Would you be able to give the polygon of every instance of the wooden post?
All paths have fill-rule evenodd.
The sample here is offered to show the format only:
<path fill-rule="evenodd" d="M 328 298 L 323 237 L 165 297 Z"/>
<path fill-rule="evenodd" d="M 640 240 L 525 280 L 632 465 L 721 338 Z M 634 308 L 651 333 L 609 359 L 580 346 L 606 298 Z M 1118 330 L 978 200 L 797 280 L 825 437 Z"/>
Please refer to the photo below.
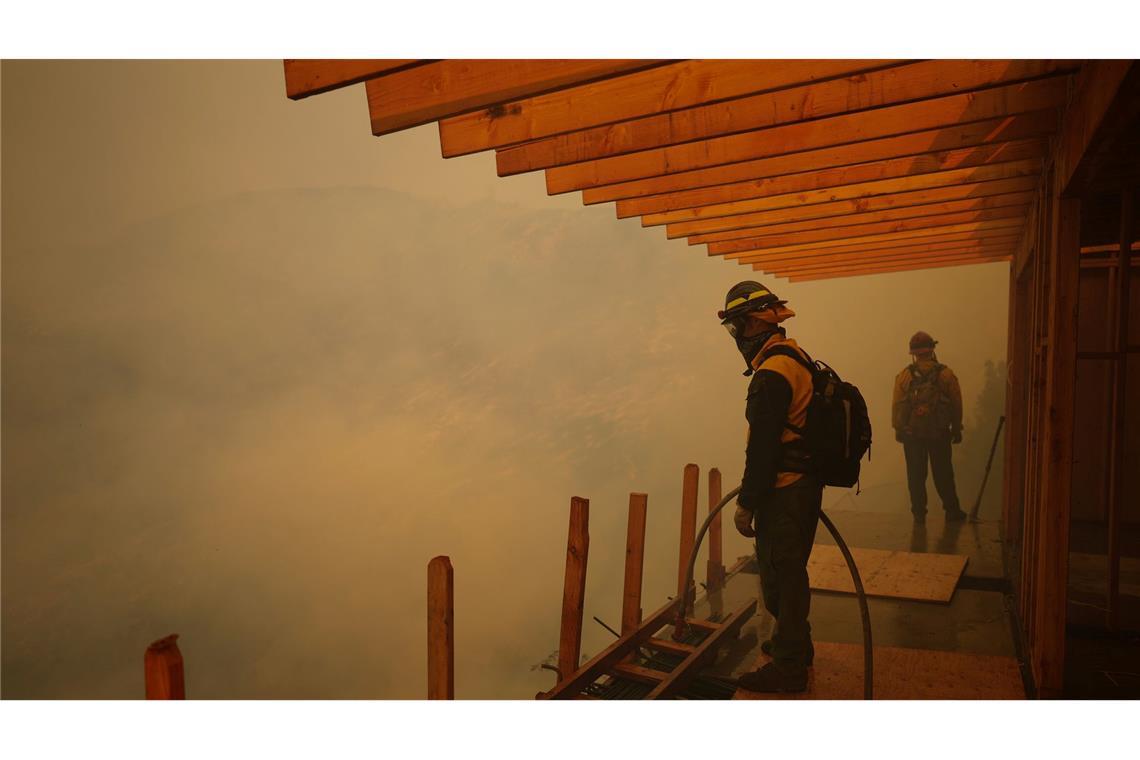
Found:
<path fill-rule="evenodd" d="M 589 543 L 588 523 L 589 515 L 589 500 L 572 496 L 569 525 L 559 652 L 559 679 L 569 678 L 579 666 L 584 608 L 584 599 Z"/>
<path fill-rule="evenodd" d="M 1120 237 L 1116 273 L 1115 315 L 1109 314 L 1109 320 L 1115 318 L 1115 345 L 1108 347 L 1116 352 L 1114 387 L 1112 395 L 1110 426 L 1111 434 L 1108 465 L 1111 471 L 1107 504 L 1108 561 L 1107 627 L 1111 632 L 1119 629 L 1120 539 L 1120 516 L 1126 477 L 1124 458 L 1127 404 L 1127 378 L 1129 334 L 1131 276 L 1131 245 L 1134 239 L 1134 193 L 1126 189 L 1121 195 Z"/>
<path fill-rule="evenodd" d="M 641 600 L 647 506 L 647 495 L 642 493 L 631 493 L 629 499 L 625 569 L 621 631 L 623 635 L 637 628 L 642 618 Z"/>
<path fill-rule="evenodd" d="M 177 644 L 178 634 L 173 634 L 155 641 L 149 645 L 144 656 L 145 686 L 145 698 L 149 700 L 185 700 L 185 692 L 183 659 Z"/>
<path fill-rule="evenodd" d="M 448 556 L 437 556 L 428 563 L 427 574 L 428 587 L 427 594 L 428 700 L 454 700 L 454 608 L 453 569 Z"/>
<path fill-rule="evenodd" d="M 699 479 L 699 467 L 691 462 L 684 467 L 681 515 L 678 590 L 678 598 L 684 598 L 683 609 L 687 616 L 692 609 L 694 584 L 691 583 L 688 589 L 684 588 L 688 562 L 695 543 L 697 506 Z"/>
<path fill-rule="evenodd" d="M 1039 501 L 1038 538 L 1035 563 L 1039 573 L 1036 583 L 1039 599 L 1035 612 L 1037 639 L 1034 661 L 1039 694 L 1054 698 L 1062 693 L 1064 672 L 1069 532 L 1070 528 L 1076 365 L 1077 319 L 1079 269 L 1080 199 L 1057 199 L 1049 262 L 1051 293 L 1046 305 L 1048 338 L 1046 366 L 1042 447 L 1042 485 Z"/>
<path fill-rule="evenodd" d="M 713 593 L 723 588 L 725 577 L 725 567 L 723 563 L 722 544 L 722 512 L 715 515 L 709 526 L 708 536 L 709 542 L 709 552 L 706 570 L 706 585 L 709 593 Z M 722 497 L 721 475 L 718 468 L 711 468 L 708 474 L 708 508 L 710 512 L 718 505 Z"/>

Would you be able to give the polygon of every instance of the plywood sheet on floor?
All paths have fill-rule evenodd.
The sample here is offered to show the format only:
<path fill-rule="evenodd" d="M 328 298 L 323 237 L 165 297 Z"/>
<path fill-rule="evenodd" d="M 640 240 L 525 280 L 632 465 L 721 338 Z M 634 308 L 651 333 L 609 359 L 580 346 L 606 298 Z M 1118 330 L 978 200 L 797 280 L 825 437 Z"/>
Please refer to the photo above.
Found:
<path fill-rule="evenodd" d="M 867 595 L 910 600 L 949 603 L 969 558 L 960 555 L 917 553 L 856 548 L 851 550 Z M 808 565 L 810 587 L 815 590 L 854 593 L 854 587 L 848 567 L 838 547 L 818 543 L 813 549 Z"/>
<path fill-rule="evenodd" d="M 1024 689 L 1016 659 L 1009 657 L 893 647 L 874 647 L 874 698 L 887 700 L 916 699 L 1025 699 Z M 808 690 L 800 694 L 762 694 L 739 689 L 733 699 L 863 699 L 863 649 L 861 645 L 816 641 L 814 667 L 809 670 Z M 762 655 L 757 662 L 757 668 L 770 660 Z"/>

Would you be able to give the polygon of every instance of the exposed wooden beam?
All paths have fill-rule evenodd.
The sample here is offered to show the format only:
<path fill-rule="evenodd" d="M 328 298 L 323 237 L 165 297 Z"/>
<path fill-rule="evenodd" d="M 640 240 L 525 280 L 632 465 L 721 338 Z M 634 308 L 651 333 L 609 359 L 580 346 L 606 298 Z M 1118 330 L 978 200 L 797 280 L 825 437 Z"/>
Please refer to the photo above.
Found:
<path fill-rule="evenodd" d="M 917 156 L 911 156 L 840 167 L 826 168 L 777 177 L 758 178 L 748 181 L 655 196 L 617 201 L 616 210 L 618 218 L 667 212 L 783 194 L 807 192 L 827 188 L 956 170 L 1044 157 L 1048 142 L 1042 138 L 984 145 Z"/>
<path fill-rule="evenodd" d="M 945 226 L 857 236 L 843 239 L 847 243 L 874 243 L 914 238 L 922 238 L 960 232 L 975 232 L 1000 229 L 1006 232 L 1012 228 L 1018 228 L 1025 222 L 1020 218 L 1011 218 L 955 224 Z M 791 235 L 757 239 L 748 239 L 708 244 L 709 255 L 724 255 L 728 258 L 741 258 L 749 253 L 764 250 L 771 252 L 797 250 L 818 245 L 821 240 L 805 240 L 803 236 L 798 237 Z M 781 238 L 791 238 L 786 242 Z"/>
<path fill-rule="evenodd" d="M 843 114 L 860 113 L 872 120 L 879 118 L 890 106 L 1072 71 L 1075 63 L 1035 60 L 1002 61 L 998 60 L 964 61 L 934 60 L 889 68 L 802 86 L 705 105 L 574 132 L 499 150 L 497 157 L 498 172 L 503 176 L 620 155 Z"/>
<path fill-rule="evenodd" d="M 864 268 L 854 268 L 847 270 L 824 273 L 814 273 L 801 276 L 792 275 L 787 278 L 793 283 L 836 278 L 912 271 L 935 268 L 945 268 L 959 266 L 969 266 L 981 264 L 999 263 L 1010 260 L 1008 256 L 990 260 L 981 260 L 973 258 L 969 258 L 958 261 L 954 261 L 927 263 L 910 263 L 903 265 L 879 266 Z"/>
<path fill-rule="evenodd" d="M 627 181 L 742 161 L 863 141 L 1059 107 L 1066 101 L 1068 76 L 1059 76 L 1037 81 L 926 100 L 879 109 L 790 124 L 606 158 L 550 170 L 547 176 L 548 187 L 579 188 Z"/>
<path fill-rule="evenodd" d="M 901 62 L 896 61 L 845 60 L 689 60 L 512 102 L 509 109 L 486 110 L 447 119 L 440 122 L 440 141 L 444 157 L 451 157 L 549 137 L 560 134 L 758 93 L 866 71 Z"/>
<path fill-rule="evenodd" d="M 683 474 L 682 502 L 681 508 L 677 597 L 685 600 L 683 610 L 686 614 L 692 609 L 694 580 L 690 578 L 690 586 L 686 589 L 685 584 L 689 557 L 695 544 L 697 503 L 698 499 L 699 467 L 691 463 L 685 466 Z"/>
<path fill-rule="evenodd" d="M 1065 110 L 1054 163 L 1057 174 L 1057 181 L 1062 193 L 1068 192 L 1081 164 L 1094 138 L 1120 87 L 1136 63 L 1132 60 L 1094 60 L 1085 64 L 1077 77 L 1074 97 L 1069 107 Z"/>
<path fill-rule="evenodd" d="M 899 232 L 943 227 L 956 224 L 1004 219 L 1024 219 L 1028 211 L 1028 204 L 1023 204 L 976 210 L 968 210 L 870 222 L 862 222 L 839 226 L 813 226 L 809 223 L 799 223 L 769 227 L 751 228 L 753 235 L 747 239 L 762 243 L 768 239 L 787 241 L 792 240 L 803 242 L 823 242 L 867 235 Z M 774 231 L 770 234 L 756 235 L 769 231 Z M 797 228 L 788 231 L 789 226 Z"/>
<path fill-rule="evenodd" d="M 980 258 L 1009 257 L 1012 245 L 1006 244 L 1001 246 L 969 247 L 953 250 L 947 250 L 916 253 L 890 253 L 837 257 L 817 257 L 818 260 L 809 259 L 771 263 L 762 263 L 760 271 L 785 276 L 790 272 L 802 273 L 825 270 L 855 265 L 864 266 L 905 263 L 919 261 L 926 262 L 952 260 L 973 256 Z"/>
<path fill-rule="evenodd" d="M 510 101 L 557 89 L 634 71 L 663 63 L 655 60 L 476 60 L 451 59 L 438 61 L 367 81 L 366 89 L 373 134 L 382 135 L 486 107 L 493 112 L 511 109 Z"/>
<path fill-rule="evenodd" d="M 641 602 L 645 536 L 647 513 L 647 495 L 643 493 L 631 493 L 629 499 L 627 530 L 627 537 L 621 630 L 623 634 L 635 629 L 642 619 Z"/>
<path fill-rule="evenodd" d="M 1008 160 L 1004 154 L 1025 140 L 1037 140 L 1039 144 L 1054 131 L 1059 118 L 1055 109 L 948 126 L 876 139 L 662 175 L 608 185 L 575 187 L 557 185 L 560 169 L 546 172 L 548 194 L 581 189 L 586 204 L 655 196 L 666 202 L 676 193 L 675 205 L 637 210 L 637 214 L 739 199 L 735 197 L 697 196 L 695 204 L 684 192 L 721 186 L 736 188 L 758 181 L 762 190 L 777 177 L 795 175 L 791 185 L 772 191 L 777 193 L 819 188 L 831 184 L 843 184 L 972 165 L 970 158 L 978 156 L 980 164 Z M 818 184 L 806 182 L 812 176 L 871 163 L 851 173 L 855 178 Z"/>
<path fill-rule="evenodd" d="M 564 585 L 558 664 L 560 676 L 564 679 L 578 670 L 581 645 L 581 635 L 584 607 L 584 596 L 589 544 L 588 522 L 589 518 L 589 500 L 572 496 L 570 515 Z"/>
<path fill-rule="evenodd" d="M 849 272 L 855 270 L 868 272 L 897 271 L 910 267 L 932 268 L 945 265 L 968 263 L 998 263 L 1009 260 L 1009 251 L 985 255 L 970 254 L 949 255 L 880 262 L 854 262 L 826 267 L 805 267 L 801 269 L 791 268 L 781 272 L 768 272 L 768 276 L 791 278 Z"/>
<path fill-rule="evenodd" d="M 428 700 L 454 700 L 454 591 L 453 568 L 448 556 L 438 556 L 429 561 L 427 575 L 427 598 Z"/>
<path fill-rule="evenodd" d="M 172 634 L 155 641 L 148 646 L 144 656 L 144 677 L 145 699 L 150 700 L 185 700 L 184 664 L 182 655 L 177 644 L 178 634 Z"/>
<path fill-rule="evenodd" d="M 930 234 L 934 231 L 950 231 L 965 225 L 996 225 L 1003 228 L 1020 227 L 1024 222 L 1027 209 L 1023 207 L 1009 207 L 976 212 L 964 212 L 933 217 L 841 227 L 756 237 L 710 244 L 710 251 L 717 246 L 730 246 L 738 244 L 752 248 L 770 248 L 789 245 L 847 240 L 865 240 L 870 237 L 889 236 L 896 240 L 910 235 L 921 236 Z"/>
<path fill-rule="evenodd" d="M 828 242 L 803 244 L 765 249 L 757 249 L 721 254 L 709 251 L 710 256 L 721 255 L 725 258 L 743 264 L 771 260 L 775 257 L 792 257 L 810 254 L 841 253 L 939 245 L 966 242 L 981 244 L 990 244 L 1016 236 L 1018 228 L 1012 227 L 1004 229 L 961 230 L 947 234 L 934 227 L 926 234 L 909 237 L 889 237 L 883 240 L 858 240 L 853 243 L 841 242 L 838 246 Z"/>
<path fill-rule="evenodd" d="M 1013 244 L 1009 242 L 997 242 L 995 243 L 962 243 L 954 246 L 941 248 L 919 247 L 911 249 L 887 249 L 845 254 L 813 255 L 766 260 L 752 263 L 761 265 L 763 272 L 779 272 L 794 268 L 815 268 L 840 264 L 906 260 L 928 258 L 943 255 L 976 254 L 1008 254 Z"/>
<path fill-rule="evenodd" d="M 771 267 L 778 268 L 786 264 L 820 262 L 830 261 L 843 262 L 850 260 L 858 260 L 862 257 L 879 257 L 920 255 L 944 253 L 967 253 L 1011 249 L 1017 240 L 1007 237 L 1003 238 L 963 241 L 954 241 L 947 243 L 930 243 L 911 246 L 825 253 L 810 251 L 781 254 L 763 254 L 735 261 L 742 264 L 757 264 L 764 268 Z"/>
<path fill-rule="evenodd" d="M 954 185 L 973 184 L 1013 178 L 1035 178 L 1041 170 L 1041 162 L 1037 159 L 1024 159 L 1019 161 L 972 167 L 838 186 L 800 193 L 789 193 L 647 215 L 642 217 L 642 226 L 647 226 L 709 219 L 851 199 L 858 199 Z M 1032 186 L 1022 183 L 1017 186 L 1019 190 Z"/>
<path fill-rule="evenodd" d="M 416 59 L 285 59 L 283 63 L 287 97 L 296 100 L 361 82 L 374 77 L 388 75 L 401 70 L 426 64 L 431 61 Z"/>
<path fill-rule="evenodd" d="M 748 233 L 747 229 L 779 227 L 795 224 L 820 227 L 904 218 L 911 216 L 1021 204 L 1032 202 L 1034 177 L 946 186 L 794 207 L 687 222 L 680 222 L 667 225 L 667 238 L 689 237 L 692 245 L 768 233 Z"/>
<path fill-rule="evenodd" d="M 924 249 L 930 247 L 954 247 L 965 244 L 995 243 L 999 241 L 1016 242 L 1018 234 L 1016 229 L 1007 230 L 958 232 L 950 234 L 937 233 L 926 237 L 851 244 L 834 245 L 825 243 L 791 247 L 791 250 L 773 252 L 755 251 L 745 255 L 751 260 L 767 260 L 779 258 L 795 258 L 807 255 L 842 254 L 897 249 Z"/>

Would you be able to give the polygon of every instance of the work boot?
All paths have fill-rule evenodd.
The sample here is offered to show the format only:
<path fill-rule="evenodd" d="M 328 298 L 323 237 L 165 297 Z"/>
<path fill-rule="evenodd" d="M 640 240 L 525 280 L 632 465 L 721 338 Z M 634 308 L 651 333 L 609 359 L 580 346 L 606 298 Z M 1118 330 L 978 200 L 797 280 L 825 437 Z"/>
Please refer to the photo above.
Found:
<path fill-rule="evenodd" d="M 969 515 L 960 509 L 946 512 L 946 522 L 951 523 L 964 521 Z"/>
<path fill-rule="evenodd" d="M 769 662 L 759 669 L 742 675 L 738 680 L 739 686 L 749 691 L 772 693 L 798 693 L 807 690 L 807 669 L 796 671 L 786 670 L 773 662 Z"/>
<path fill-rule="evenodd" d="M 761 643 L 761 651 L 766 655 L 771 656 L 774 644 L 772 639 L 768 639 Z M 814 647 L 813 643 L 809 641 L 808 648 L 808 654 L 806 660 L 806 667 L 813 667 L 814 655 Z"/>

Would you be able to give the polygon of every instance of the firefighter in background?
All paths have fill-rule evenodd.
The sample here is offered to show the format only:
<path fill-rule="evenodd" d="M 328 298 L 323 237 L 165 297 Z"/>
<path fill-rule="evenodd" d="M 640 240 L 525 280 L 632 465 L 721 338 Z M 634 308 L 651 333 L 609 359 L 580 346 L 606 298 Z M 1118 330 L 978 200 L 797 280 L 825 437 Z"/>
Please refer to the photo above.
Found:
<path fill-rule="evenodd" d="M 892 421 L 897 441 L 903 443 L 912 513 L 917 524 L 925 521 L 927 502 L 926 481 L 928 461 L 948 523 L 964 520 L 967 514 L 961 510 L 955 486 L 952 462 L 951 445 L 961 443 L 963 410 L 959 383 L 951 369 L 939 362 L 934 352 L 937 342 L 927 333 L 920 331 L 911 336 L 909 347 L 913 362 L 901 371 L 895 381 L 892 410 Z"/>
<path fill-rule="evenodd" d="M 749 281 L 738 283 L 728 292 L 724 310 L 718 314 L 748 366 L 745 375 L 752 375 L 747 397 L 746 416 L 749 428 L 744 475 L 733 522 L 742 535 L 755 538 L 764 605 L 777 621 L 773 637 L 761 645 L 773 661 L 738 679 L 745 689 L 767 692 L 803 692 L 807 685 L 807 668 L 811 666 L 814 655 L 809 621 L 810 594 L 807 564 L 813 544 L 821 507 L 822 485 L 813 471 L 801 437 L 813 391 L 812 374 L 795 359 L 777 352 L 790 350 L 806 361 L 806 357 L 780 324 L 795 313 L 759 282 Z"/>

